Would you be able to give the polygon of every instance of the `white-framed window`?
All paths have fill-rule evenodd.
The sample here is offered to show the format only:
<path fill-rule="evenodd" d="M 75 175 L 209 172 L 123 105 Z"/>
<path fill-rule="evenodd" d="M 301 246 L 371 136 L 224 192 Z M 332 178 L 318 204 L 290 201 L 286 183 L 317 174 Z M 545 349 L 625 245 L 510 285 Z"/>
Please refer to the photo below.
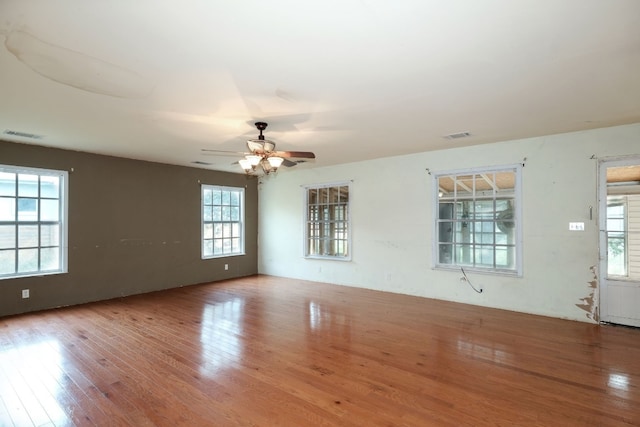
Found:
<path fill-rule="evenodd" d="M 349 260 L 351 252 L 350 212 L 349 208 L 350 192 L 350 186 L 348 182 L 339 183 L 305 186 L 305 257 Z"/>
<path fill-rule="evenodd" d="M 67 189 L 68 173 L 63 171 L 0 165 L 0 279 L 63 273 L 67 273 Z"/>
<path fill-rule="evenodd" d="M 244 188 L 228 187 L 209 185 L 202 185 L 202 259 L 229 256 L 244 255 Z"/>
<path fill-rule="evenodd" d="M 435 268 L 456 269 L 464 268 L 472 270 L 522 275 L 521 224 L 521 165 L 498 167 L 447 171 L 434 174 L 434 240 L 433 256 Z"/>

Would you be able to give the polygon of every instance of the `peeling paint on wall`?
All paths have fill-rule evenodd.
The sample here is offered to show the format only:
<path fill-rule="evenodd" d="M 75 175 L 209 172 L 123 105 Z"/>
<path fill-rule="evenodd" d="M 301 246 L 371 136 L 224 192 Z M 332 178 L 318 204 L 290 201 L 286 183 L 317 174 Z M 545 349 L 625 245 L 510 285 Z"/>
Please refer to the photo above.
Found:
<path fill-rule="evenodd" d="M 582 303 L 575 305 L 579 308 L 587 312 L 586 314 L 587 318 L 599 323 L 599 317 L 597 300 L 598 278 L 595 264 L 589 268 L 593 276 L 593 280 L 587 282 L 591 290 L 590 294 L 586 297 L 581 299 Z"/>

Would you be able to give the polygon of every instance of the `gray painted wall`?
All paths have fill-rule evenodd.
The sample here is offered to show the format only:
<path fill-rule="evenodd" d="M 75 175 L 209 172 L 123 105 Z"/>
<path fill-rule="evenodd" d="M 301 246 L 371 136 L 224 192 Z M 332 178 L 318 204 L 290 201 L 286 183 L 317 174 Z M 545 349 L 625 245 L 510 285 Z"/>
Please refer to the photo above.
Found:
<path fill-rule="evenodd" d="M 258 199 L 257 180 L 243 175 L 118 158 L 0 141 L 0 164 L 63 170 L 69 171 L 68 220 L 68 273 L 53 275 L 0 280 L 0 316 L 70 305 L 171 288 L 257 274 L 257 245 Z M 206 260 L 201 260 L 200 201 L 200 183 L 238 187 L 245 187 L 246 255 Z M 21 289 L 30 289 L 30 299 L 21 299 Z"/>

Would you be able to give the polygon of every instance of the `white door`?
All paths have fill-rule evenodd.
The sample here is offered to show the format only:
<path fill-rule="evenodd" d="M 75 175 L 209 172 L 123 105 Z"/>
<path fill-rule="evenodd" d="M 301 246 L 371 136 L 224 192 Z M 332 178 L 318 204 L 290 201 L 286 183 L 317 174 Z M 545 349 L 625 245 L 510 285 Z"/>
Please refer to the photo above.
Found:
<path fill-rule="evenodd" d="M 640 155 L 612 160 L 600 161 L 599 180 L 600 276 L 600 312 L 602 321 L 619 324 L 640 327 Z"/>

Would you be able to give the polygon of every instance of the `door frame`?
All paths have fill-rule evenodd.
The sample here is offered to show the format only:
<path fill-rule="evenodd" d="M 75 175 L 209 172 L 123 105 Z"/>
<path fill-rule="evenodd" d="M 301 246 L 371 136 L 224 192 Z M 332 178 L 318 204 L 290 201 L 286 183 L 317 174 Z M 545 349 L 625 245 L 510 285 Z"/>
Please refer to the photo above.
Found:
<path fill-rule="evenodd" d="M 640 164 L 640 155 L 625 155 L 627 156 L 606 157 L 598 160 L 598 215 L 599 233 L 598 244 L 600 281 L 599 282 L 599 317 L 601 322 L 621 323 L 614 318 L 612 322 L 609 306 L 609 297 L 608 292 L 609 282 L 623 282 L 619 280 L 609 280 L 607 270 L 608 247 L 607 236 L 607 169 L 611 167 L 627 166 Z M 630 326 L 640 326 L 640 324 L 635 324 L 631 323 Z"/>

